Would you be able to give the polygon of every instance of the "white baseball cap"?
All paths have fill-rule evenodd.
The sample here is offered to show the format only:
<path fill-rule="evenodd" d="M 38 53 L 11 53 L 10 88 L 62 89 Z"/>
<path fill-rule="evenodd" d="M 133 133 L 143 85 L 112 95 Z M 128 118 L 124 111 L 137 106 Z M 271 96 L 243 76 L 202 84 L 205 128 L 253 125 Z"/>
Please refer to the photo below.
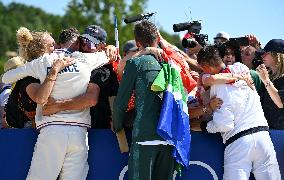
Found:
<path fill-rule="evenodd" d="M 216 37 L 214 37 L 214 39 L 221 38 L 225 38 L 223 39 L 229 40 L 230 36 L 227 32 L 222 31 L 217 33 Z"/>

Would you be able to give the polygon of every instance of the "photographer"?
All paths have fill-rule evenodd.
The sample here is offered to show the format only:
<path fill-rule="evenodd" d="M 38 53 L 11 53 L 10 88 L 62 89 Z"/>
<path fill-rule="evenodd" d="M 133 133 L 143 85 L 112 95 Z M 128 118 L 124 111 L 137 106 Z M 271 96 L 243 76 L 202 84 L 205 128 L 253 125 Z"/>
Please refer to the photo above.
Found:
<path fill-rule="evenodd" d="M 184 37 L 183 36 L 182 44 L 185 49 L 186 54 L 190 57 L 189 58 L 196 60 L 197 59 L 197 55 L 198 53 L 202 48 L 202 47 L 193 36 L 191 33 L 186 33 Z M 191 45 L 189 44 L 190 42 L 191 44 Z"/>
<path fill-rule="evenodd" d="M 256 48 L 252 46 L 246 46 L 242 48 L 241 51 L 242 63 L 246 65 L 249 69 L 253 69 L 253 61 L 256 55 L 255 52 L 256 52 Z"/>
<path fill-rule="evenodd" d="M 187 30 L 188 31 L 185 35 L 182 40 L 182 45 L 185 49 L 186 55 L 183 55 L 192 70 L 199 72 L 202 72 L 202 70 L 199 66 L 196 60 L 197 60 L 197 55 L 201 48 L 205 46 L 206 46 L 208 39 L 208 35 L 204 34 L 200 34 L 201 29 L 201 25 L 200 21 L 191 21 L 193 22 L 189 22 L 174 24 L 173 27 L 174 32 L 178 32 Z"/>
<path fill-rule="evenodd" d="M 246 65 L 249 69 L 251 69 L 255 70 L 257 67 L 259 65 L 263 63 L 259 54 L 260 53 L 256 53 L 257 50 L 261 49 L 260 44 L 260 43 L 256 37 L 257 36 L 251 35 L 247 35 L 245 36 L 248 40 L 249 45 L 241 46 L 241 53 L 242 63 Z"/>
<path fill-rule="evenodd" d="M 265 116 L 268 122 L 270 129 L 284 129 L 284 111 L 283 107 L 284 97 L 284 40 L 278 39 L 271 39 L 266 45 L 263 50 L 257 51 L 262 54 L 263 64 L 257 67 L 257 71 L 263 83 L 259 93 L 261 98 L 261 101 Z"/>

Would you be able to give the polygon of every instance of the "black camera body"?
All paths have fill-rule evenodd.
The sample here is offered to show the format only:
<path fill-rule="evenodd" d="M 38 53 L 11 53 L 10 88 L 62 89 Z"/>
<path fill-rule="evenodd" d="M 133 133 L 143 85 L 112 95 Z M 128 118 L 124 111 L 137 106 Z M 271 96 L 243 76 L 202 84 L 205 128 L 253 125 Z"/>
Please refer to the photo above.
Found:
<path fill-rule="evenodd" d="M 246 37 L 240 37 L 236 38 L 231 38 L 228 40 L 235 41 L 238 43 L 238 45 L 243 46 L 248 46 L 249 44 L 249 39 Z"/>
<path fill-rule="evenodd" d="M 202 27 L 200 22 L 198 21 L 191 21 L 193 22 L 188 22 L 184 23 L 174 24 L 173 27 L 174 32 L 178 32 L 187 30 L 188 32 L 188 33 L 192 34 L 192 36 L 201 46 L 205 46 L 207 41 L 208 41 L 208 35 L 204 34 L 199 34 L 201 30 Z M 189 38 L 183 38 L 182 42 L 182 46 L 185 48 L 193 48 L 197 45 L 196 44 L 193 39 Z"/>
<path fill-rule="evenodd" d="M 207 41 L 208 41 L 208 35 L 200 34 L 193 34 L 193 36 L 198 43 L 203 47 L 205 46 Z M 183 38 L 182 42 L 182 46 L 185 48 L 194 48 L 196 45 L 195 41 L 193 39 L 189 38 L 187 38 L 189 39 Z"/>
<path fill-rule="evenodd" d="M 255 69 L 260 65 L 263 64 L 263 61 L 261 56 L 256 53 L 255 57 L 252 61 L 252 69 L 256 70 Z"/>
<path fill-rule="evenodd" d="M 252 69 L 255 70 L 256 70 L 256 69 L 259 65 L 263 64 L 262 54 L 257 51 L 255 51 L 255 56 L 252 61 Z"/>
<path fill-rule="evenodd" d="M 188 30 L 188 32 L 191 32 L 195 34 L 199 34 L 202 27 L 200 22 L 198 21 L 191 21 L 193 22 L 188 22 L 184 23 L 174 24 L 173 27 L 174 32 L 178 32 Z"/>

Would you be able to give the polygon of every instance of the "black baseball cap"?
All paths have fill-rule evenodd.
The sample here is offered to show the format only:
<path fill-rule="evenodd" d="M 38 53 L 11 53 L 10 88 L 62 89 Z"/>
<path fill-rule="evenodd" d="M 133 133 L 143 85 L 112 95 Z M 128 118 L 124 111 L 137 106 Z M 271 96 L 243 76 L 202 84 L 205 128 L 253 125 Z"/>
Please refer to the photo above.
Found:
<path fill-rule="evenodd" d="M 137 48 L 135 40 L 130 40 L 126 42 L 123 47 L 123 51 L 127 53 L 127 52 L 131 51 L 135 51 L 138 50 L 138 46 Z"/>
<path fill-rule="evenodd" d="M 102 43 L 106 43 L 107 34 L 105 30 L 99 26 L 95 25 L 91 25 L 87 27 L 86 28 L 84 32 L 81 36 L 82 37 L 87 39 L 91 41 L 92 43 L 97 44 Z"/>
<path fill-rule="evenodd" d="M 258 54 L 262 55 L 267 52 L 273 52 L 280 53 L 284 53 L 284 40 L 280 39 L 273 39 L 271 40 L 267 43 L 263 49 L 256 51 L 257 54 L 258 52 Z"/>

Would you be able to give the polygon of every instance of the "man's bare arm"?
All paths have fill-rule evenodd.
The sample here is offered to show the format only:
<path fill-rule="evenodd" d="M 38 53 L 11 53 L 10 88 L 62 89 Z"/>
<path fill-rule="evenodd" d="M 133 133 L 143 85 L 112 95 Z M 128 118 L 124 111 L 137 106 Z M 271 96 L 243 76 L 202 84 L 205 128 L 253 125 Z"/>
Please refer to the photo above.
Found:
<path fill-rule="evenodd" d="M 48 103 L 44 106 L 42 112 L 44 116 L 46 116 L 54 114 L 61 111 L 72 110 L 82 110 L 96 105 L 98 101 L 100 90 L 99 86 L 97 84 L 93 83 L 89 83 L 86 93 L 71 99 L 56 101 L 53 99 L 49 99 Z"/>

